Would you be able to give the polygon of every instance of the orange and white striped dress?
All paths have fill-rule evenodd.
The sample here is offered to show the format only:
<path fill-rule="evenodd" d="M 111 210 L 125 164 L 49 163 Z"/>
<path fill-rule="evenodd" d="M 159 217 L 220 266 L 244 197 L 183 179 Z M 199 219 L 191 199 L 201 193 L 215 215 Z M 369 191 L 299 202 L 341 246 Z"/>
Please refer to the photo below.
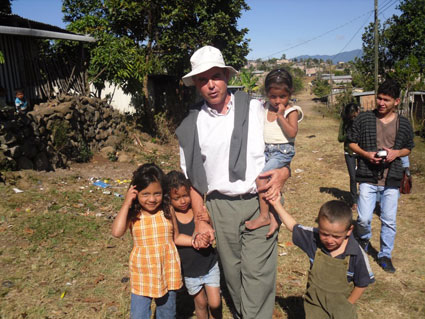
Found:
<path fill-rule="evenodd" d="M 129 261 L 131 288 L 133 294 L 156 298 L 162 297 L 170 290 L 176 290 L 181 288 L 183 284 L 182 280 L 179 255 L 173 240 L 173 228 L 171 220 L 165 218 L 163 211 L 160 211 L 153 215 L 141 214 L 139 219 L 131 223 L 130 228 L 133 239 L 133 247 Z"/>

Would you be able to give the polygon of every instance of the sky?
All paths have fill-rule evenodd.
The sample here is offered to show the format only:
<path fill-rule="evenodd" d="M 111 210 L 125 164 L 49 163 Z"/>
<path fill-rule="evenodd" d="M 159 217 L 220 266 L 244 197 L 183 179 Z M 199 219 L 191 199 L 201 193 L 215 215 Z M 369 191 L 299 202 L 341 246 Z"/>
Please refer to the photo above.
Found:
<path fill-rule="evenodd" d="M 346 51 L 361 49 L 362 45 L 361 37 L 365 27 L 374 20 L 374 0 L 245 0 L 251 10 L 243 11 L 241 17 L 238 21 L 238 27 L 250 29 L 245 38 L 250 39 L 248 59 L 258 59 L 281 58 L 284 53 L 288 59 L 303 55 L 333 55 Z M 12 0 L 12 13 L 33 20 L 65 28 L 67 26 L 62 22 L 63 15 L 61 11 L 62 0 Z M 396 9 L 401 0 L 378 0 L 378 13 L 380 21 L 385 21 L 393 15 L 401 13 Z"/>

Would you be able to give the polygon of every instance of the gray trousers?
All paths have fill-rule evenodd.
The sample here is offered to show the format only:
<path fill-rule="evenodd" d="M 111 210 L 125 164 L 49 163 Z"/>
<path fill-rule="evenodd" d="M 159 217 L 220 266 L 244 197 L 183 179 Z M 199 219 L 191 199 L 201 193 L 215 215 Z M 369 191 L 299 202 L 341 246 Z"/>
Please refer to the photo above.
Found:
<path fill-rule="evenodd" d="M 246 230 L 245 221 L 256 218 L 259 214 L 259 202 L 256 196 L 249 199 L 241 199 L 237 196 L 234 200 L 223 196 L 213 196 L 207 199 L 206 206 L 212 218 L 216 237 L 217 247 L 227 286 L 239 317 L 246 319 L 255 318 L 267 319 L 272 317 L 275 300 L 275 294 L 277 259 L 277 231 L 271 238 L 265 238 L 269 229 L 269 225 L 253 230 Z"/>

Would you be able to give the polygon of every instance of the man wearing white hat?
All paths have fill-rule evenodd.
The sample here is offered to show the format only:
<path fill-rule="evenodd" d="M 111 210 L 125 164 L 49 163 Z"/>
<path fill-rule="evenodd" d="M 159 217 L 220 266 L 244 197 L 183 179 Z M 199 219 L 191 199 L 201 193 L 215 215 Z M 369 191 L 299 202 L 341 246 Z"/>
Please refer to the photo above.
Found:
<path fill-rule="evenodd" d="M 195 232 L 209 233 L 211 241 L 216 237 L 217 247 L 228 288 L 235 306 L 236 316 L 244 318 L 272 318 L 275 299 L 275 290 L 277 251 L 277 232 L 267 239 L 268 226 L 249 231 L 245 226 L 245 221 L 256 218 L 259 214 L 259 205 L 255 180 L 264 166 L 264 145 L 263 136 L 264 110 L 260 102 L 252 99 L 244 92 L 228 93 L 227 84 L 230 77 L 237 73 L 235 69 L 225 65 L 221 52 L 214 47 L 204 46 L 195 52 L 191 58 L 192 71 L 182 78 L 185 85 L 195 86 L 204 100 L 193 107 L 176 131 L 180 146 L 180 155 L 181 167 L 192 183 L 191 196 L 196 225 Z M 271 178 L 265 188 L 269 198 L 276 197 L 289 174 L 287 167 L 265 173 L 264 178 Z M 211 215 L 214 230 L 202 219 L 203 211 L 203 198 L 206 194 L 206 207 Z"/>

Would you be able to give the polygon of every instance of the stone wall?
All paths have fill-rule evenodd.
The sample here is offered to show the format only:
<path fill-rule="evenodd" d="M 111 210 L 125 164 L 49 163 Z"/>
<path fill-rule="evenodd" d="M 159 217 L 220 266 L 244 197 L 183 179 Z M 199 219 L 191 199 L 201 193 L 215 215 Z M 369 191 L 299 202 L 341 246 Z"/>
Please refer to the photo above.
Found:
<path fill-rule="evenodd" d="M 126 129 L 123 116 L 112 108 L 106 101 L 94 98 L 75 96 L 64 96 L 54 100 L 36 105 L 33 110 L 25 114 L 15 114 L 13 108 L 0 109 L 0 169 L 23 169 L 50 170 L 60 167 L 67 167 L 70 161 L 87 161 L 91 154 L 103 147 L 110 146 L 116 146 L 124 136 Z"/>

